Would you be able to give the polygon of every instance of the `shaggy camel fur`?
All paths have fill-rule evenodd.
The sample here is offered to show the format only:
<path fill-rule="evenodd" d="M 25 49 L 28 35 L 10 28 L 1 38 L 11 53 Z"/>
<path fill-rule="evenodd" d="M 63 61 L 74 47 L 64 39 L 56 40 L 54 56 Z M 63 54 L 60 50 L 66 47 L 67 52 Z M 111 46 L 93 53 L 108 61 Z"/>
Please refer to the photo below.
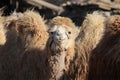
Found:
<path fill-rule="evenodd" d="M 37 48 L 41 50 L 45 50 L 43 49 L 45 48 L 48 37 L 47 29 L 45 28 L 47 28 L 45 24 L 43 19 L 42 18 L 39 14 L 32 11 L 27 11 L 23 13 L 24 16 L 23 16 L 16 21 L 17 30 L 19 37 L 23 43 L 26 49 L 30 49 Z"/>
<path fill-rule="evenodd" d="M 42 57 L 44 57 L 42 53 L 42 50 L 44 50 L 48 38 L 48 34 L 46 30 L 46 27 L 43 20 L 39 14 L 35 12 L 31 11 L 27 11 L 22 14 L 20 13 L 13 14 L 6 19 L 4 24 L 7 26 L 8 30 L 6 34 L 7 38 L 7 42 L 6 42 L 5 46 L 2 47 L 2 49 L 0 49 L 0 57 L 1 55 L 0 62 L 0 79 L 5 80 L 38 80 L 38 76 L 39 78 L 39 75 L 35 75 L 41 71 L 38 71 L 44 68 L 41 68 Z M 39 79 L 39 80 L 43 80 L 41 79 Z"/>
<path fill-rule="evenodd" d="M 17 31 L 19 35 L 19 37 L 24 45 L 24 49 L 25 49 L 22 56 L 19 70 L 18 76 L 17 76 L 19 80 L 45 80 L 44 74 L 45 72 L 44 67 L 46 66 L 44 65 L 45 57 L 44 50 L 46 46 L 46 41 L 47 43 L 48 37 L 50 35 L 48 35 L 45 23 L 41 16 L 37 13 L 30 11 L 25 11 L 27 12 L 23 13 L 24 16 L 18 19 L 16 22 L 17 27 L 18 31 Z"/>
<path fill-rule="evenodd" d="M 98 45 L 93 51 L 90 58 L 90 62 L 88 63 L 90 63 L 89 68 L 88 80 L 120 80 L 120 44 L 119 46 L 120 42 L 120 15 L 114 15 L 110 17 L 109 17 L 106 22 L 106 30 L 102 39 Z"/>
<path fill-rule="evenodd" d="M 14 80 L 12 79 L 14 74 L 15 74 L 16 70 L 17 66 L 16 68 L 17 64 L 17 59 L 19 58 L 18 56 L 21 51 L 22 51 L 22 47 L 21 46 L 23 45 L 21 45 L 19 41 L 18 43 L 16 31 L 14 27 L 14 23 L 13 25 L 12 21 L 17 19 L 17 17 L 18 16 L 13 16 L 16 17 L 16 19 L 11 17 L 14 15 L 10 15 L 12 16 L 5 17 L 3 23 L 4 26 L 6 30 L 6 42 L 2 47 L 1 45 L 0 52 L 0 79 L 3 80 Z"/>
<path fill-rule="evenodd" d="M 91 53 L 91 52 L 96 46 L 99 42 L 103 35 L 104 29 L 104 22 L 105 20 L 103 15 L 101 15 L 97 12 L 93 12 L 92 14 L 87 14 L 86 18 L 83 23 L 80 29 L 80 32 L 77 38 L 76 39 L 76 43 L 75 47 L 76 47 L 75 49 L 76 53 L 75 51 L 75 56 L 69 67 L 70 67 L 69 72 L 68 70 L 67 79 L 65 80 L 86 80 L 87 75 L 88 71 L 88 65 L 89 57 Z"/>
<path fill-rule="evenodd" d="M 58 17 L 53 18 L 50 23 L 50 26 L 48 31 L 50 36 L 46 47 L 47 47 L 47 58 L 46 63 L 48 64 L 46 64 L 48 72 L 47 71 L 48 75 L 48 79 L 45 80 L 59 80 L 64 78 L 62 76 L 66 73 L 69 68 L 69 64 L 72 59 L 73 59 L 75 51 L 74 53 L 74 50 L 75 38 L 77 34 L 76 34 L 77 29 L 71 20 L 71 19 L 63 17 L 58 16 Z"/>
<path fill-rule="evenodd" d="M 6 35 L 5 37 L 6 30 L 4 28 L 3 24 L 4 16 L 3 18 L 0 14 L 0 46 L 5 44 L 6 40 Z"/>

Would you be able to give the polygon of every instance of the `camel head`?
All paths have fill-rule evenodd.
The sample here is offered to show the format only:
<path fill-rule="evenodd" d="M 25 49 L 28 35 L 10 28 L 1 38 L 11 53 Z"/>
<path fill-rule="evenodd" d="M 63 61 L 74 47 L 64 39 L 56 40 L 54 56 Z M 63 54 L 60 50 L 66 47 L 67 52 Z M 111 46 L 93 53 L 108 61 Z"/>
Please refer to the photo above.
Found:
<path fill-rule="evenodd" d="M 57 16 L 59 17 L 56 17 L 51 20 L 50 27 L 48 31 L 48 32 L 50 36 L 49 40 L 50 38 L 50 43 L 49 44 L 52 50 L 54 47 L 55 51 L 57 49 L 58 50 L 62 50 L 60 49 L 64 50 L 69 48 L 69 45 L 70 47 L 73 43 L 74 39 L 74 29 L 75 27 L 71 19 L 63 17 Z"/>

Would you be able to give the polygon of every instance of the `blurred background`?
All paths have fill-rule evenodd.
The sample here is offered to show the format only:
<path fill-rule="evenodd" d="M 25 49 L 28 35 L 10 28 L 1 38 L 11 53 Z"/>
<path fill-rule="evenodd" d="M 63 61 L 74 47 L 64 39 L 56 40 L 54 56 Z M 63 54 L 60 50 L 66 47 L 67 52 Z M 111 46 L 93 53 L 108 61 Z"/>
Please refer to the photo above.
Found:
<path fill-rule="evenodd" d="M 80 26 L 86 15 L 86 14 L 90 13 L 94 11 L 99 11 L 97 10 L 101 11 L 102 14 L 106 14 L 104 15 L 107 16 L 115 14 L 120 14 L 120 0 L 0 0 L 0 9 L 5 11 L 4 12 L 3 15 L 5 16 L 9 15 L 13 12 L 15 11 L 18 12 L 23 12 L 28 9 L 34 10 L 38 12 L 47 20 L 49 20 L 54 17 L 59 15 L 62 16 L 68 17 L 72 19 L 74 23 L 78 26 Z"/>

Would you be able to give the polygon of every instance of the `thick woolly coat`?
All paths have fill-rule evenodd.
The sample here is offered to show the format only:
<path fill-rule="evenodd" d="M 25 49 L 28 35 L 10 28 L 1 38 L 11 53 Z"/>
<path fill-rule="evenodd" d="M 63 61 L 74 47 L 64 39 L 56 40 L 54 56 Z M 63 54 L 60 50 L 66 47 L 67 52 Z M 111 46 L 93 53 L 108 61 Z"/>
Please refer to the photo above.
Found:
<path fill-rule="evenodd" d="M 89 69 L 88 80 L 120 80 L 120 48 L 119 50 L 120 46 L 119 43 L 120 45 L 120 15 L 112 15 L 114 16 L 110 16 L 106 21 L 106 27 L 103 38 L 102 39 L 98 45 L 93 51 L 90 58 L 89 65 Z"/>
<path fill-rule="evenodd" d="M 77 38 L 76 37 L 75 48 L 75 56 L 69 67 L 70 67 L 70 68 L 67 75 L 67 80 L 86 80 L 88 72 L 88 66 L 89 56 L 90 56 L 92 51 L 97 45 L 101 39 L 103 35 L 104 29 L 104 23 L 105 19 L 103 15 L 101 15 L 97 12 L 95 12 L 91 14 L 87 14 L 87 15 L 80 29 L 80 32 Z"/>

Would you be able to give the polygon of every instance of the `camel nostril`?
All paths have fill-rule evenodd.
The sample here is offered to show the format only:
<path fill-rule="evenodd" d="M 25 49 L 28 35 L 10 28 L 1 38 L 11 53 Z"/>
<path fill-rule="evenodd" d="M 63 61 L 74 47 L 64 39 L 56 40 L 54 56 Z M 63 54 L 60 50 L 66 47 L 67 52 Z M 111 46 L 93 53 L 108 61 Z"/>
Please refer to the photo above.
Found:
<path fill-rule="evenodd" d="M 60 33 L 57 33 L 57 36 L 60 36 Z"/>
<path fill-rule="evenodd" d="M 58 36 L 60 36 L 64 33 L 62 31 L 58 30 L 57 29 L 56 34 Z"/>
<path fill-rule="evenodd" d="M 59 39 L 60 40 L 62 40 L 61 36 Z"/>
<path fill-rule="evenodd" d="M 55 36 L 54 37 L 55 41 L 59 41 L 63 40 L 63 37 L 59 35 L 60 36 L 57 35 Z"/>
<path fill-rule="evenodd" d="M 56 32 L 56 35 L 59 36 L 62 34 L 60 32 Z"/>

